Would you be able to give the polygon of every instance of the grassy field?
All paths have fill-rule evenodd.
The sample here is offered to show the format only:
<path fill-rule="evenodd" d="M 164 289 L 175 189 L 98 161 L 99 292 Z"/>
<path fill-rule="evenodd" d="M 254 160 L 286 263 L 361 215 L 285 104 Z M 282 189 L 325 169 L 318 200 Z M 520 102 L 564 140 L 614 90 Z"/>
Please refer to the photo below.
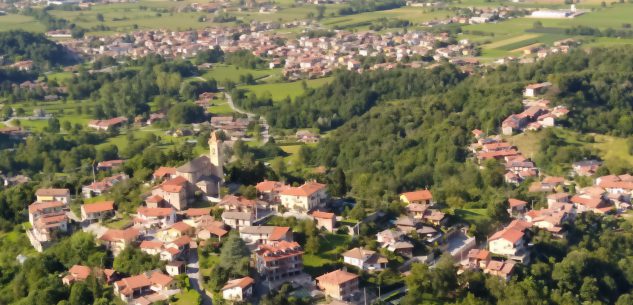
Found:
<path fill-rule="evenodd" d="M 228 80 L 238 83 L 240 80 L 240 76 L 250 74 L 257 80 L 260 80 L 268 77 L 273 78 L 281 75 L 281 69 L 278 68 L 274 69 L 247 69 L 229 65 L 217 64 L 219 65 L 214 65 L 214 67 L 203 74 L 202 77 L 206 79 L 210 79 L 212 78 L 218 81 L 223 81 Z"/>
<path fill-rule="evenodd" d="M 281 83 L 261 84 L 257 85 L 241 86 L 240 88 L 248 90 L 260 96 L 266 92 L 271 93 L 272 99 L 277 101 L 289 97 L 292 99 L 300 95 L 304 92 L 303 87 L 303 81 L 295 81 L 297 82 Z M 305 81 L 308 87 L 313 88 L 317 88 L 326 84 L 333 80 L 333 77 L 322 78 L 309 80 Z"/>
<path fill-rule="evenodd" d="M 199 304 L 200 296 L 200 295 L 195 289 L 191 289 L 182 292 L 176 295 L 177 301 L 169 304 L 178 305 L 194 305 Z"/>
<path fill-rule="evenodd" d="M 314 276 L 319 275 L 324 273 L 324 269 L 336 264 L 340 257 L 340 253 L 347 250 L 346 245 L 348 245 L 352 238 L 348 235 L 330 234 L 325 234 L 321 236 L 319 253 L 315 255 L 305 254 L 303 258 L 304 265 L 306 272 Z"/>
<path fill-rule="evenodd" d="M 385 18 L 389 19 L 396 18 L 411 21 L 414 25 L 433 20 L 442 19 L 452 16 L 452 12 L 445 10 L 441 10 L 431 11 L 427 9 L 418 7 L 403 7 L 396 9 L 370 12 L 346 16 L 341 16 L 328 18 L 322 22 L 324 25 L 332 28 L 337 27 L 343 28 L 350 27 L 354 27 L 360 25 L 367 26 L 378 19 Z"/>
<path fill-rule="evenodd" d="M 0 17 L 0 31 L 18 30 L 22 30 L 34 32 L 42 32 L 46 30 L 43 24 L 33 18 L 34 17 L 12 14 L 8 14 Z"/>
<path fill-rule="evenodd" d="M 480 224 L 489 221 L 490 219 L 487 213 L 486 209 L 455 209 L 455 216 L 456 216 L 463 221 L 470 224 Z"/>

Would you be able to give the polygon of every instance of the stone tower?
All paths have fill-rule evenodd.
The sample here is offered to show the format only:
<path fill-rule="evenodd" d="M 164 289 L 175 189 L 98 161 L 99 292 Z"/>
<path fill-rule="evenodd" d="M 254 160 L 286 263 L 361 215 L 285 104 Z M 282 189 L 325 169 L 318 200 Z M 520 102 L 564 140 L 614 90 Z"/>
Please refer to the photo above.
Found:
<path fill-rule="evenodd" d="M 214 167 L 213 174 L 218 177 L 223 181 L 224 177 L 223 176 L 223 161 L 224 163 L 222 152 L 222 146 L 223 142 L 217 137 L 216 132 L 212 132 L 210 138 L 208 142 L 210 151 L 209 158 L 211 163 Z"/>

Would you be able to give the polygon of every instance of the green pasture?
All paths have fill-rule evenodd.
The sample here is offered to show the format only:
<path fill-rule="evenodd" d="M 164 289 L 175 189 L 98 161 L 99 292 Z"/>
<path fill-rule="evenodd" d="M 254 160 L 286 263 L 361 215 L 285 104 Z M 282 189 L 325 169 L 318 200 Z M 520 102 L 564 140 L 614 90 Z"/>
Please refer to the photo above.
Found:
<path fill-rule="evenodd" d="M 39 22 L 32 17 L 28 16 L 13 14 L 8 14 L 0 17 L 0 31 L 18 30 L 22 30 L 34 32 L 45 32 L 45 26 Z"/>
<path fill-rule="evenodd" d="M 241 86 L 239 88 L 247 90 L 254 93 L 259 97 L 267 92 L 271 94 L 273 100 L 278 101 L 288 97 L 292 99 L 304 93 L 303 85 L 303 81 L 294 81 L 296 82 L 278 83 L 264 84 Z M 326 77 L 324 78 L 314 79 L 304 81 L 309 88 L 317 88 L 322 86 L 333 80 L 333 77 Z"/>
<path fill-rule="evenodd" d="M 240 76 L 250 74 L 257 80 L 262 80 L 265 78 L 269 77 L 273 78 L 281 75 L 281 68 L 269 69 L 250 69 L 242 68 L 230 65 L 217 64 L 203 74 L 202 77 L 206 79 L 215 79 L 220 82 L 228 80 L 238 83 L 240 80 Z"/>

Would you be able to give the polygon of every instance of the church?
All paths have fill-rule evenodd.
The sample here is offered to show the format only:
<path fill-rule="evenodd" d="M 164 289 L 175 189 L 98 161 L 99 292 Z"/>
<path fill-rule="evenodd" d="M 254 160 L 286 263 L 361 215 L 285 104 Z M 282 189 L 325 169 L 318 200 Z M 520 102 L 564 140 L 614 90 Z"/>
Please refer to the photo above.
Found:
<path fill-rule="evenodd" d="M 223 142 L 217 136 L 213 131 L 208 142 L 209 146 L 209 154 L 200 156 L 174 169 L 176 174 L 165 178 L 163 182 L 152 189 L 152 195 L 145 200 L 148 207 L 168 207 L 170 206 L 179 211 L 187 209 L 189 205 L 196 200 L 218 201 L 220 196 L 220 187 L 223 182 L 223 157 L 222 152 Z"/>

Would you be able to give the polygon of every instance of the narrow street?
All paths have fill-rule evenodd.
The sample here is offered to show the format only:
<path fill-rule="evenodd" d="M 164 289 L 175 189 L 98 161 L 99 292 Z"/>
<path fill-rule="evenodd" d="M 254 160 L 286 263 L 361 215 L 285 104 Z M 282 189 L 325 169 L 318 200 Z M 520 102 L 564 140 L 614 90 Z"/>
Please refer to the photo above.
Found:
<path fill-rule="evenodd" d="M 210 296 L 206 294 L 203 287 L 201 282 L 202 280 L 202 276 L 200 272 L 197 250 L 194 249 L 189 251 L 188 260 L 186 270 L 188 278 L 189 276 L 191 286 L 197 291 L 199 292 L 202 298 L 202 305 L 212 305 L 212 300 Z"/>

